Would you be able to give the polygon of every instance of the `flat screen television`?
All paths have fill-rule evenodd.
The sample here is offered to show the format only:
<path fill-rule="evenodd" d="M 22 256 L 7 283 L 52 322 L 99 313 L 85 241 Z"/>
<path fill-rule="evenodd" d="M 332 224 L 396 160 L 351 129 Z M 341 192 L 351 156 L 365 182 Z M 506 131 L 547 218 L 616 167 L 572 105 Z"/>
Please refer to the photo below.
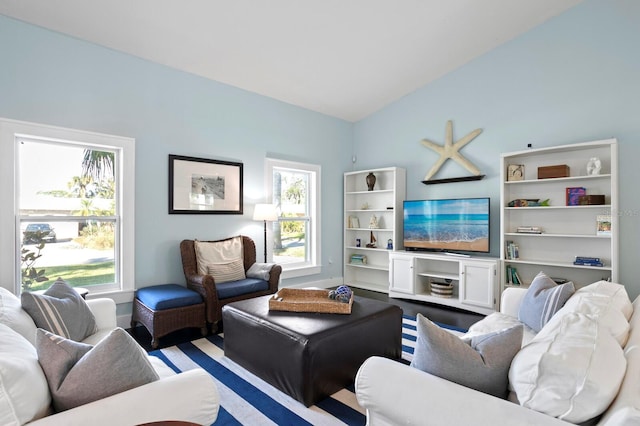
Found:
<path fill-rule="evenodd" d="M 404 246 L 405 250 L 415 250 L 453 252 L 490 252 L 489 238 L 490 232 L 490 198 L 486 198 L 470 198 L 419 200 L 405 200 L 403 204 L 403 220 Z"/>

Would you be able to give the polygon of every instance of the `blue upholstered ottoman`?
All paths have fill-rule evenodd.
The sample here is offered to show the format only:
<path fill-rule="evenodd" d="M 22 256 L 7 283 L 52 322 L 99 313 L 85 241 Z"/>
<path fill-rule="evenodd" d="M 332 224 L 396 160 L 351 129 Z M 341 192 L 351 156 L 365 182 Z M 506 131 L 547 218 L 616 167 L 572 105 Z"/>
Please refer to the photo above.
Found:
<path fill-rule="evenodd" d="M 185 287 L 175 284 L 165 284 L 146 287 L 137 290 L 133 307 L 131 323 L 132 328 L 138 323 L 144 325 L 152 336 L 151 345 L 154 349 L 158 347 L 158 339 L 174 331 L 191 327 L 199 327 L 203 336 L 207 334 L 205 314 L 205 304 L 199 294 Z"/>

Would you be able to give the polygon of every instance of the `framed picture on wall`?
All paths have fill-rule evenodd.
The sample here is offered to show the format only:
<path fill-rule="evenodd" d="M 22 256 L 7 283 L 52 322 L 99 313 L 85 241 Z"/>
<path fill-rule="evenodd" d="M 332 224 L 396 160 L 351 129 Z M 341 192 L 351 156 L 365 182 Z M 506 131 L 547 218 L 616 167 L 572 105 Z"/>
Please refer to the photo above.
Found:
<path fill-rule="evenodd" d="M 169 214 L 243 214 L 243 163 L 173 155 L 169 155 Z"/>

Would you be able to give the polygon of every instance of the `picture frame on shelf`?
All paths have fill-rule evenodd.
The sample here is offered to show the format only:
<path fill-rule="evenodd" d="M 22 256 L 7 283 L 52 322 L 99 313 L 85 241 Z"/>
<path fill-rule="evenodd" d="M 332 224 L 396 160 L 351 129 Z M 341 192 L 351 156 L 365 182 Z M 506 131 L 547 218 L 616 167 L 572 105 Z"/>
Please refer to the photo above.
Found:
<path fill-rule="evenodd" d="M 348 227 L 351 228 L 360 228 L 359 218 L 356 216 L 349 216 L 349 222 Z"/>
<path fill-rule="evenodd" d="M 169 214 L 243 214 L 243 163 L 174 155 L 169 155 Z"/>
<path fill-rule="evenodd" d="M 597 215 L 596 220 L 596 235 L 601 236 L 610 236 L 612 231 L 611 226 L 612 226 L 611 219 L 611 215 Z"/>
<path fill-rule="evenodd" d="M 520 181 L 524 180 L 525 172 L 525 166 L 522 164 L 509 164 L 507 167 L 507 181 Z"/>

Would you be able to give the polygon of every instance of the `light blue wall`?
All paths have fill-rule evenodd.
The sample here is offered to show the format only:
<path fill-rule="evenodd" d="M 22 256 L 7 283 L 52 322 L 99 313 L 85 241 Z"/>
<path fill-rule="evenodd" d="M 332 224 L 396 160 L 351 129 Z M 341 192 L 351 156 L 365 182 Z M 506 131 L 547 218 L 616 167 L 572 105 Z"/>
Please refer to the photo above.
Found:
<path fill-rule="evenodd" d="M 318 280 L 342 276 L 342 174 L 351 164 L 352 140 L 352 124 L 258 95 L 159 65 L 4 17 L 0 15 L 0 117 L 132 137 L 136 139 L 136 287 L 169 282 L 184 283 L 178 244 L 184 238 L 215 239 L 242 233 L 253 237 L 261 254 L 263 249 L 262 224 L 252 221 L 254 203 L 264 201 L 264 160 L 266 155 L 276 158 L 320 164 L 322 168 L 322 273 L 307 279 Z M 174 154 L 242 162 L 244 166 L 244 215 L 168 215 L 168 154 Z M 301 279 L 291 279 L 286 284 L 294 284 Z"/>
<path fill-rule="evenodd" d="M 136 137 L 136 278 L 138 287 L 168 281 L 183 282 L 177 244 L 183 238 L 216 238 L 240 232 L 253 236 L 261 251 L 261 227 L 250 220 L 255 200 L 262 196 L 265 153 L 288 159 L 322 164 L 323 272 L 312 280 L 342 276 L 342 173 L 347 170 L 386 166 L 407 167 L 407 198 L 488 195 L 493 199 L 492 254 L 498 255 L 499 153 L 524 149 L 529 142 L 538 147 L 615 137 L 620 141 L 621 249 L 621 277 L 633 297 L 640 291 L 634 268 L 640 246 L 638 241 L 640 202 L 634 188 L 640 178 L 636 164 L 640 155 L 640 57 L 637 46 L 640 39 L 640 4 L 634 0 L 589 0 L 381 110 L 354 125 L 77 40 L 0 16 L 0 116 L 9 118 Z M 244 162 L 245 177 L 245 214 L 241 216 L 167 215 L 167 155 L 171 153 Z M 488 176 L 483 181 L 424 186 L 420 182 L 437 157 L 419 143 L 423 137 L 442 143 L 446 121 L 452 119 L 456 139 L 479 127 L 485 131 L 462 151 Z M 437 177 L 454 176 L 467 173 L 453 163 L 445 165 Z M 356 153 L 357 163 L 351 165 L 351 152 Z"/>
<path fill-rule="evenodd" d="M 633 298 L 640 293 L 640 283 L 636 271 L 640 249 L 640 198 L 638 194 L 640 146 L 640 3 L 634 0 L 589 0 L 512 41 L 488 53 L 357 123 L 354 129 L 354 150 L 358 155 L 357 168 L 395 165 L 407 168 L 407 197 L 413 199 L 455 196 L 490 196 L 492 200 L 492 253 L 497 256 L 499 252 L 499 153 L 525 149 L 530 142 L 534 148 L 616 137 L 619 142 L 619 162 L 621 222 L 621 279 Z M 454 138 L 458 139 L 476 128 L 484 129 L 483 133 L 461 151 L 478 167 L 488 176 L 482 181 L 425 186 L 420 182 L 438 157 L 419 143 L 424 137 L 442 143 L 446 120 L 453 120 Z M 436 177 L 468 175 L 466 171 L 450 160 Z"/>

